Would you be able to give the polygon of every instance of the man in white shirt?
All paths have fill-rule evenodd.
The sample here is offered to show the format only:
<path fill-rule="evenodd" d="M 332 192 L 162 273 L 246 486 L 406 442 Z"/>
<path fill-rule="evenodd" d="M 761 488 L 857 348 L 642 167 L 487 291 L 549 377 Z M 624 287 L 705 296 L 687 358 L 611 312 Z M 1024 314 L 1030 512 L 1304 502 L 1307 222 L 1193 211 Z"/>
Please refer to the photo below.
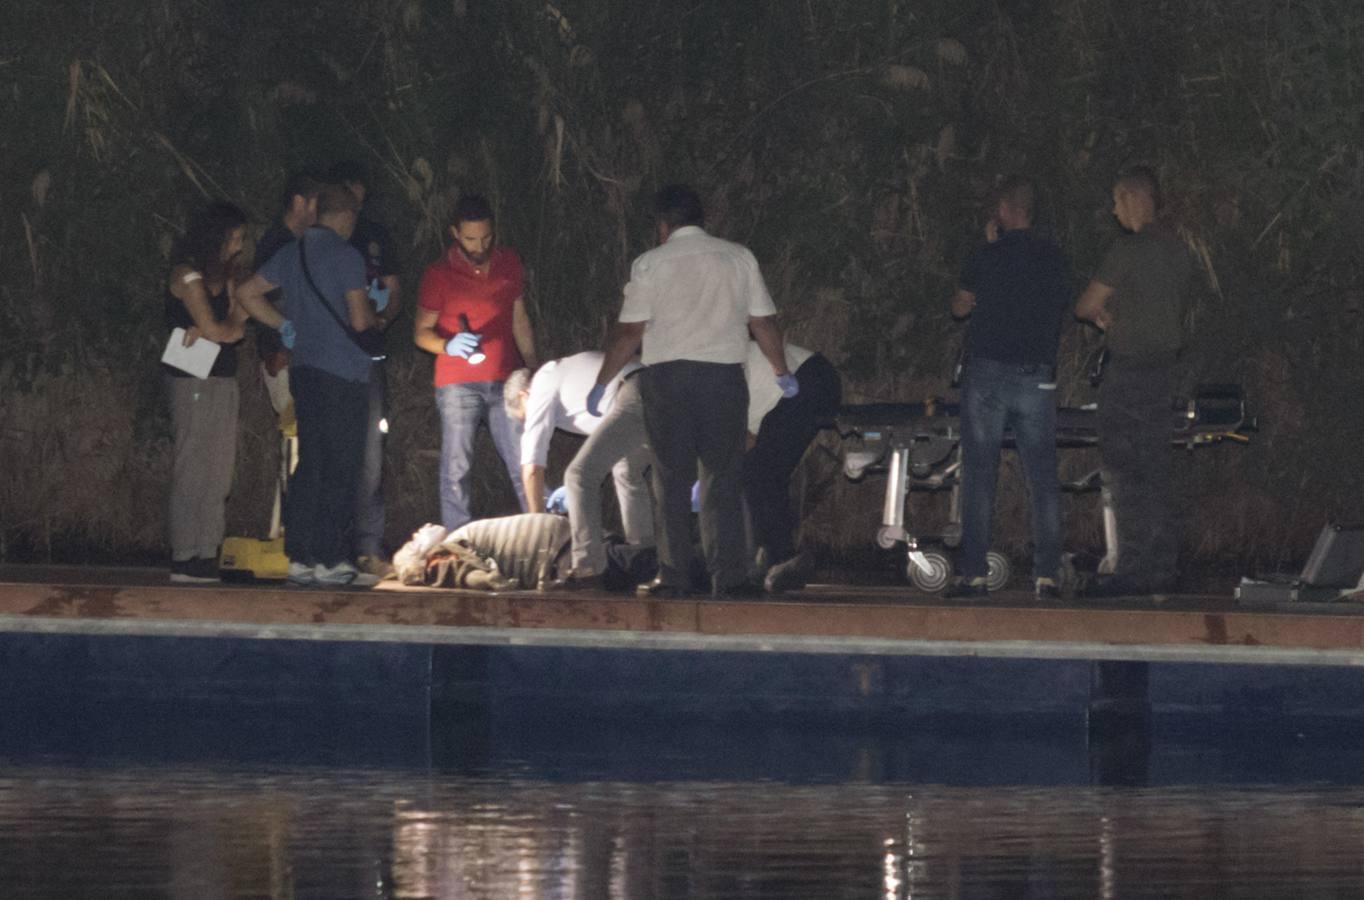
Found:
<path fill-rule="evenodd" d="M 824 356 L 788 342 L 785 346 L 785 361 L 799 382 L 799 393 L 786 398 L 770 374 L 771 368 L 758 344 L 750 343 L 745 368 L 750 399 L 748 410 L 748 449 L 742 467 L 744 497 L 748 506 L 753 540 L 764 576 L 764 589 L 771 594 L 804 586 L 808 565 L 804 557 L 797 555 L 794 537 L 798 523 L 790 498 L 790 479 L 820 428 L 836 416 L 841 400 L 841 382 L 837 372 Z"/>
<path fill-rule="evenodd" d="M 697 194 L 688 187 L 673 184 L 655 195 L 654 210 L 659 246 L 634 260 L 620 316 L 608 342 L 602 366 L 588 396 L 588 410 L 594 412 L 608 385 L 641 346 L 644 369 L 638 376 L 647 432 L 654 459 L 653 478 L 660 505 L 659 577 L 637 589 L 641 597 L 675 597 L 687 594 L 692 551 L 690 536 L 690 486 L 699 474 L 701 542 L 715 597 L 749 594 L 741 500 L 741 474 L 748 395 L 743 369 L 750 331 L 758 343 L 784 393 L 795 396 L 799 386 L 787 366 L 772 301 L 752 253 L 740 245 L 712 237 L 703 228 L 705 211 Z"/>
<path fill-rule="evenodd" d="M 544 497 L 546 463 L 553 430 L 588 436 L 565 473 L 567 508 L 572 529 L 572 570 L 565 587 L 600 588 L 607 561 L 603 540 L 601 486 L 608 471 L 612 473 L 627 544 L 646 548 L 654 545 L 653 508 L 645 473 L 650 461 L 638 386 L 633 376 L 642 366 L 631 360 L 607 386 L 596 416 L 588 412 L 584 404 L 603 361 L 603 353 L 589 350 L 543 365 L 527 383 L 527 370 L 519 370 L 507 380 L 506 395 L 508 414 L 524 421 L 521 449 L 521 473 L 527 498 Z"/>

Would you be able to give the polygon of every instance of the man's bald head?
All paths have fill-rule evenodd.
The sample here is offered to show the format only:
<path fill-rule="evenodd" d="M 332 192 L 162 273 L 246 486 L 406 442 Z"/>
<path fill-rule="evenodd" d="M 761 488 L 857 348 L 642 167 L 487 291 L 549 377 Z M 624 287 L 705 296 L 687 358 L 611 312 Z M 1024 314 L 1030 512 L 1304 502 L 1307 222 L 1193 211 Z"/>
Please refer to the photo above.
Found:
<path fill-rule="evenodd" d="M 1124 171 L 1117 180 L 1116 185 L 1121 186 L 1126 189 L 1143 195 L 1149 198 L 1157 211 L 1163 207 L 1164 199 L 1160 187 L 1159 180 L 1154 170 L 1146 166 L 1134 166 Z"/>
<path fill-rule="evenodd" d="M 1135 166 L 1123 172 L 1115 182 L 1113 190 L 1114 214 L 1122 226 L 1130 231 L 1139 232 L 1147 225 L 1154 221 L 1164 202 L 1158 179 L 1153 169 L 1145 166 Z"/>

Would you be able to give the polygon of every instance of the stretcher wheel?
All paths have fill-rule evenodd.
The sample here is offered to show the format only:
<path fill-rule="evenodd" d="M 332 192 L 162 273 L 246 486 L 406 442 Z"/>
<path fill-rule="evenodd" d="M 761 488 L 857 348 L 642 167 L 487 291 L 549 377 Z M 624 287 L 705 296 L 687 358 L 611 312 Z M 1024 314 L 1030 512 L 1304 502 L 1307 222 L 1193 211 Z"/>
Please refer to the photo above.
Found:
<path fill-rule="evenodd" d="M 902 529 L 892 526 L 883 526 L 878 529 L 876 536 L 876 540 L 877 544 L 880 548 L 888 550 L 893 548 L 904 540 Z"/>
<path fill-rule="evenodd" d="M 988 551 L 987 556 L 988 571 L 987 576 L 987 589 L 992 592 L 1000 590 L 1007 586 L 1011 576 L 1011 565 L 1007 557 L 996 551 Z"/>
<path fill-rule="evenodd" d="M 928 565 L 927 571 L 922 569 L 911 559 L 907 561 L 907 575 L 912 584 L 918 589 L 927 593 L 936 593 L 942 591 L 947 585 L 952 575 L 952 565 L 950 560 L 944 553 L 933 551 L 923 553 Z"/>

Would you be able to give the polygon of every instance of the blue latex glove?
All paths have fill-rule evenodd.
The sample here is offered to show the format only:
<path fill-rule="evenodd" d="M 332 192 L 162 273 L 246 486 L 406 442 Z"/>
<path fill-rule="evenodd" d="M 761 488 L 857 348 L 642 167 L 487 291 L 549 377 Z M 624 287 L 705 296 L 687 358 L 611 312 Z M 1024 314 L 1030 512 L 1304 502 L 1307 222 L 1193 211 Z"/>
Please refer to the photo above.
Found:
<path fill-rule="evenodd" d="M 297 335 L 296 329 L 291 320 L 285 319 L 278 330 L 281 342 L 286 349 L 291 349 L 294 347 Z"/>
<path fill-rule="evenodd" d="M 791 373 L 776 376 L 776 382 L 781 390 L 783 398 L 792 398 L 798 395 L 799 391 L 799 384 L 795 375 Z"/>
<path fill-rule="evenodd" d="M 600 405 L 604 396 L 605 386 L 598 384 L 594 384 L 587 397 L 586 406 L 587 411 L 592 415 L 597 417 L 601 417 Z"/>
<path fill-rule="evenodd" d="M 381 285 L 381 282 L 376 278 L 370 284 L 367 292 L 369 297 L 374 303 L 376 312 L 383 312 L 389 302 L 390 296 L 390 289 Z"/>
<path fill-rule="evenodd" d="M 699 480 L 694 482 L 691 491 L 691 508 L 693 513 L 700 513 L 700 485 Z"/>
<path fill-rule="evenodd" d="M 456 356 L 466 359 L 477 350 L 481 341 L 481 335 L 466 331 L 462 331 L 449 338 L 445 346 L 445 354 L 452 356 Z"/>
<path fill-rule="evenodd" d="M 546 512 L 567 515 L 568 511 L 566 506 L 567 494 L 566 486 L 560 486 L 552 491 L 546 501 Z"/>

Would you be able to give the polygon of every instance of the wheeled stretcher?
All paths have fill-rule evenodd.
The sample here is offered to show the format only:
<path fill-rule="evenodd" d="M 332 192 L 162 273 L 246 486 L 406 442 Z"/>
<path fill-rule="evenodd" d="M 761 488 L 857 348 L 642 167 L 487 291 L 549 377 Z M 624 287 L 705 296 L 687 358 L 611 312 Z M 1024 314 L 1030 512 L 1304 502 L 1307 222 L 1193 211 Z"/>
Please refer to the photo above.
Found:
<path fill-rule="evenodd" d="M 883 403 L 843 406 L 834 422 L 843 440 L 843 466 L 846 477 L 857 481 L 869 474 L 885 473 L 887 477 L 881 522 L 875 542 L 886 550 L 904 544 L 908 551 L 906 575 L 919 590 L 939 592 L 950 582 L 953 569 L 950 555 L 938 549 L 924 548 L 936 544 L 957 548 L 961 539 L 961 499 L 960 494 L 961 430 L 958 404 L 933 399 L 922 403 Z M 1256 422 L 1247 416 L 1240 388 L 1234 385 L 1201 385 L 1192 398 L 1171 407 L 1172 444 L 1193 449 L 1225 440 L 1246 441 Z M 937 534 L 911 533 L 906 522 L 906 504 L 910 490 L 951 492 L 950 517 Z M 1097 408 L 1087 406 L 1059 408 L 1057 419 L 1057 444 L 1064 449 L 1091 447 L 1098 443 Z M 1101 473 L 1096 471 L 1081 479 L 1062 483 L 1062 490 L 1070 492 L 1102 491 L 1105 554 L 1098 571 L 1112 572 L 1119 550 L 1111 499 L 1103 488 Z M 1005 554 L 989 551 L 989 590 L 1001 589 L 1010 579 L 1010 564 Z M 1012 435 L 1006 432 L 1004 446 L 1013 446 Z"/>

